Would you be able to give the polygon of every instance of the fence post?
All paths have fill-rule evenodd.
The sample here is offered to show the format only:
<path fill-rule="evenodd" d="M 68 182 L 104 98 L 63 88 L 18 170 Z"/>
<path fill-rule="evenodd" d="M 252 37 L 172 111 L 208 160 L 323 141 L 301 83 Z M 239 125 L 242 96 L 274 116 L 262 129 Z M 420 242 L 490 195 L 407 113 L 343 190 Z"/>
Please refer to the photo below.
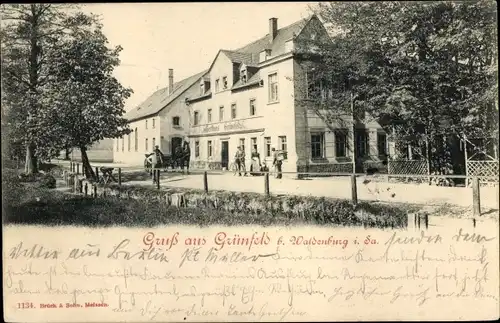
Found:
<path fill-rule="evenodd" d="M 160 169 L 157 169 L 156 172 L 156 183 L 157 189 L 160 189 Z"/>
<path fill-rule="evenodd" d="M 479 216 L 481 215 L 480 198 L 480 192 L 479 179 L 478 177 L 474 177 L 472 181 L 473 199 L 473 215 L 475 216 Z"/>
<path fill-rule="evenodd" d="M 99 182 L 99 169 L 96 165 L 95 171 L 96 175 L 96 181 Z"/>
<path fill-rule="evenodd" d="M 208 193 L 208 175 L 206 170 L 204 173 L 204 189 L 205 193 Z"/>
<path fill-rule="evenodd" d="M 121 168 L 118 168 L 118 185 L 121 186 L 122 179 L 121 172 Z"/>
<path fill-rule="evenodd" d="M 269 178 L 269 172 L 266 172 L 265 175 L 265 195 L 268 196 L 270 195 Z"/>
<path fill-rule="evenodd" d="M 417 221 L 416 214 L 414 213 L 408 213 L 407 216 L 407 226 L 408 230 L 415 230 L 416 228 L 416 219 Z"/>
<path fill-rule="evenodd" d="M 428 229 L 429 222 L 428 213 L 425 213 L 420 216 L 423 217 L 424 225 L 425 225 L 425 229 Z"/>
<path fill-rule="evenodd" d="M 356 177 L 353 173 L 351 176 L 351 187 L 352 201 L 353 205 L 357 205 L 358 201 L 357 194 L 357 184 Z"/>

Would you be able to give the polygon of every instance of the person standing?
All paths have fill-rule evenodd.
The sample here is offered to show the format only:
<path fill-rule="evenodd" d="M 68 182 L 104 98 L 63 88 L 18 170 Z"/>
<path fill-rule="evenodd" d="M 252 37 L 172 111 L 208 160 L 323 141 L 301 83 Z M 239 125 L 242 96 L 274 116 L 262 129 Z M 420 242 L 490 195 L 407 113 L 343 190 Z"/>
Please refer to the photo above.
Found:
<path fill-rule="evenodd" d="M 187 170 L 187 174 L 189 174 L 190 153 L 190 147 L 188 141 L 184 141 L 183 150 L 183 166 L 185 166 Z"/>
<path fill-rule="evenodd" d="M 283 159 L 281 154 L 274 148 L 272 148 L 273 158 L 273 165 L 276 169 L 277 174 L 276 178 L 279 179 L 283 178 L 282 177 L 282 161 Z"/>
<path fill-rule="evenodd" d="M 177 169 L 178 168 L 183 169 L 183 147 L 180 145 L 178 145 L 175 149 L 174 151 L 173 158 L 174 163 L 173 168 Z"/>
<path fill-rule="evenodd" d="M 153 182 L 157 183 L 158 179 L 156 175 L 156 170 L 161 168 L 163 161 L 163 157 L 161 151 L 159 150 L 159 146 L 155 146 L 153 152 L 150 157 L 151 166 L 152 170 Z"/>
<path fill-rule="evenodd" d="M 255 148 L 252 153 L 251 158 L 252 159 L 250 169 L 250 173 L 252 176 L 259 175 L 260 175 L 261 167 L 262 164 L 261 163 L 260 155 Z"/>
<path fill-rule="evenodd" d="M 240 145 L 239 147 L 238 145 L 237 150 L 235 157 L 235 160 L 237 167 L 239 175 L 240 177 L 241 175 L 241 171 L 243 167 L 244 172 L 244 176 L 248 176 L 247 175 L 245 164 L 245 154 Z"/>

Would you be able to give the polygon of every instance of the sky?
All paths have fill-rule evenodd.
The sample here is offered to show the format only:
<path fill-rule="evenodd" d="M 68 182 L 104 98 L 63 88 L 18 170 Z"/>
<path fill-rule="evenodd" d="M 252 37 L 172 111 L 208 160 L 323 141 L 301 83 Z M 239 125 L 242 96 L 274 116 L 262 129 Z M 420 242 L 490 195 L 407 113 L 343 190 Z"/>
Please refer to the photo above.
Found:
<path fill-rule="evenodd" d="M 142 103 L 153 91 L 168 86 L 168 68 L 174 69 L 174 82 L 178 81 L 207 69 L 220 49 L 237 49 L 268 34 L 269 18 L 273 17 L 278 18 L 278 28 L 284 27 L 310 15 L 309 7 L 315 3 L 308 2 L 213 3 L 116 3 L 86 4 L 81 7 L 83 11 L 98 14 L 104 27 L 104 32 L 111 46 L 119 45 L 124 48 L 120 55 L 121 65 L 115 71 L 115 75 L 122 85 L 132 88 L 135 93 L 127 100 L 125 108 L 127 111 Z"/>

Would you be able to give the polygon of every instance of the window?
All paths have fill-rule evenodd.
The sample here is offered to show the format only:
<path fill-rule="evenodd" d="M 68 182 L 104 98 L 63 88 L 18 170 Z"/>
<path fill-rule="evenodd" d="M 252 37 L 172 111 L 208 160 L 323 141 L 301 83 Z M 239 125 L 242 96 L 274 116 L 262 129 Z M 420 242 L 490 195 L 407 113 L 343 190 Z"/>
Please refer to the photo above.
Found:
<path fill-rule="evenodd" d="M 264 138 L 265 148 L 265 155 L 266 157 L 270 157 L 271 155 L 271 137 L 266 137 Z"/>
<path fill-rule="evenodd" d="M 213 150 L 211 149 L 213 148 L 212 145 L 212 141 L 208 141 L 207 144 L 207 151 L 208 157 L 212 157 Z"/>
<path fill-rule="evenodd" d="M 199 157 L 200 153 L 200 143 L 199 141 L 195 141 L 195 157 Z"/>
<path fill-rule="evenodd" d="M 277 73 L 273 73 L 268 76 L 268 80 L 269 84 L 268 83 L 269 89 L 269 101 L 270 103 L 279 101 L 278 100 L 278 82 Z"/>
<path fill-rule="evenodd" d="M 125 144 L 124 145 L 125 141 L 125 140 L 122 136 L 121 141 L 121 148 L 122 152 L 124 152 L 124 148 Z"/>
<path fill-rule="evenodd" d="M 148 120 L 145 120 L 145 129 L 148 129 Z"/>
<path fill-rule="evenodd" d="M 156 138 L 153 138 L 152 141 L 152 148 L 154 149 L 156 146 Z"/>
<path fill-rule="evenodd" d="M 135 134 L 134 143 L 135 150 L 137 153 L 138 149 L 138 131 L 136 127 L 134 133 Z"/>
<path fill-rule="evenodd" d="M 324 133 L 311 133 L 311 158 L 314 159 L 324 158 Z"/>
<path fill-rule="evenodd" d="M 244 138 L 240 138 L 239 141 L 239 146 L 241 146 L 241 149 L 244 153 L 245 151 L 245 140 Z"/>
<path fill-rule="evenodd" d="M 224 90 L 228 88 L 228 83 L 227 78 L 225 75 L 222 79 L 223 84 L 223 88 Z"/>
<path fill-rule="evenodd" d="M 247 81 L 247 70 L 245 68 L 240 71 L 241 76 L 241 80 L 244 85 Z"/>
<path fill-rule="evenodd" d="M 279 146 L 280 150 L 287 151 L 287 141 L 286 136 L 279 136 L 278 138 Z"/>
<path fill-rule="evenodd" d="M 250 116 L 255 116 L 256 114 L 256 100 L 254 99 L 250 99 Z"/>
<path fill-rule="evenodd" d="M 152 128 L 155 129 L 155 120 L 153 117 L 152 122 Z"/>
<path fill-rule="evenodd" d="M 174 118 L 173 116 L 172 124 L 173 122 L 173 126 L 179 126 L 180 124 L 180 117 L 176 116 Z"/>
<path fill-rule="evenodd" d="M 130 151 L 131 149 L 131 136 L 129 133 L 127 136 L 127 150 Z"/>
<path fill-rule="evenodd" d="M 145 151 L 148 151 L 148 138 L 146 138 L 145 141 Z"/>
<path fill-rule="evenodd" d="M 220 88 L 219 85 L 220 87 L 219 83 L 219 79 L 216 79 L 215 84 L 215 92 L 219 92 Z"/>
<path fill-rule="evenodd" d="M 194 113 L 194 125 L 198 125 L 199 123 L 199 113 L 200 112 L 196 111 Z"/>
<path fill-rule="evenodd" d="M 378 133 L 377 136 L 377 141 L 378 155 L 381 156 L 387 156 L 387 137 L 385 133 Z"/>
<path fill-rule="evenodd" d="M 205 86 L 202 82 L 202 84 L 200 84 L 200 96 L 204 95 L 205 91 Z"/>
<path fill-rule="evenodd" d="M 207 122 L 210 123 L 212 122 L 212 109 L 208 109 L 207 118 Z"/>
<path fill-rule="evenodd" d="M 369 151 L 368 138 L 368 134 L 363 130 L 358 130 L 360 131 L 356 131 L 356 156 L 359 157 L 365 157 L 368 155 Z"/>
<path fill-rule="evenodd" d="M 224 106 L 220 106 L 219 109 L 219 121 L 223 121 L 224 119 Z"/>
<path fill-rule="evenodd" d="M 335 132 L 335 153 L 336 157 L 346 157 L 347 147 L 347 131 L 345 130 L 339 130 Z"/>
<path fill-rule="evenodd" d="M 231 117 L 232 119 L 236 119 L 237 115 L 236 110 L 236 104 L 233 103 L 231 106 Z"/>
<path fill-rule="evenodd" d="M 252 149 L 258 151 L 257 140 L 257 139 L 258 138 L 255 137 L 251 138 L 251 145 Z"/>

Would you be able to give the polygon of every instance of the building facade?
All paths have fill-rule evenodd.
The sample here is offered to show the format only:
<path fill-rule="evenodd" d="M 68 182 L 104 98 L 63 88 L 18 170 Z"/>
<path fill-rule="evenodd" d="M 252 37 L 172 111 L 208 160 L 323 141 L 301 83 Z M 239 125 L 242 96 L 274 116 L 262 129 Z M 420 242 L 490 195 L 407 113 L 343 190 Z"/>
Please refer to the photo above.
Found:
<path fill-rule="evenodd" d="M 307 74 L 311 72 L 312 63 L 303 57 L 305 40 L 329 36 L 319 19 L 315 15 L 278 30 L 277 18 L 270 18 L 268 35 L 237 50 L 220 50 L 208 70 L 199 81 L 198 91 L 187 99 L 190 116 L 189 138 L 191 149 L 191 168 L 218 169 L 227 167 L 233 160 L 238 146 L 242 146 L 246 154 L 249 168 L 251 151 L 256 148 L 264 162 L 270 167 L 272 163 L 272 148 L 286 151 L 287 158 L 283 163 L 283 172 L 352 172 L 355 166 L 358 172 L 370 167 L 380 166 L 385 158 L 387 147 L 386 133 L 375 120 L 367 123 L 353 122 L 352 116 L 345 116 L 345 122 L 327 123 L 307 99 L 311 87 L 307 80 Z"/>
<path fill-rule="evenodd" d="M 164 154 L 171 154 L 177 146 L 182 145 L 183 141 L 187 139 L 187 135 L 189 131 L 189 110 L 186 105 L 186 98 L 195 95 L 199 89 L 198 84 L 200 77 L 206 73 L 202 72 L 175 83 L 174 83 L 173 69 L 169 69 L 169 86 L 155 92 L 140 105 L 127 113 L 125 117 L 129 122 L 129 126 L 132 132 L 124 137 L 114 139 L 113 152 L 114 162 L 136 165 L 143 165 L 145 158 L 145 154 L 151 153 L 157 144 Z"/>

